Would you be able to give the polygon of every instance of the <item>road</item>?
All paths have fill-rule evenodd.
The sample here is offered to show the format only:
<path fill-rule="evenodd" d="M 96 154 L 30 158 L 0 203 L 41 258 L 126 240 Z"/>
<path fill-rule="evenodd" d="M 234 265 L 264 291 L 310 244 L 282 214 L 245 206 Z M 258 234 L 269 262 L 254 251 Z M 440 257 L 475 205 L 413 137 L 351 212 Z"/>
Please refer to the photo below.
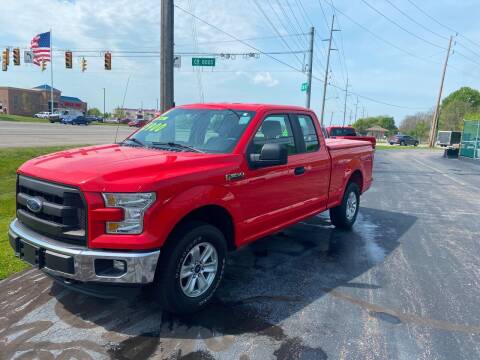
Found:
<path fill-rule="evenodd" d="M 0 148 L 5 147 L 21 147 L 36 146 L 59 145 L 74 145 L 95 144 L 112 143 L 115 139 L 116 126 L 102 126 L 98 125 L 82 126 L 71 126 L 58 123 L 34 123 L 20 122 L 0 121 Z M 135 130 L 121 125 L 118 132 L 118 140 L 122 140 Z"/>
<path fill-rule="evenodd" d="M 480 359 L 480 220 L 480 165 L 442 157 L 438 151 L 377 151 L 375 162 L 375 186 L 363 196 L 359 218 L 352 233 L 333 229 L 325 214 L 314 217 L 279 234 L 259 241 L 232 254 L 226 274 L 213 305 L 195 315 L 179 317 L 166 314 L 154 303 L 144 300 L 100 300 L 66 290 L 52 282 L 37 270 L 29 270 L 0 282 L 0 358 L 81 359 L 340 359 Z"/>

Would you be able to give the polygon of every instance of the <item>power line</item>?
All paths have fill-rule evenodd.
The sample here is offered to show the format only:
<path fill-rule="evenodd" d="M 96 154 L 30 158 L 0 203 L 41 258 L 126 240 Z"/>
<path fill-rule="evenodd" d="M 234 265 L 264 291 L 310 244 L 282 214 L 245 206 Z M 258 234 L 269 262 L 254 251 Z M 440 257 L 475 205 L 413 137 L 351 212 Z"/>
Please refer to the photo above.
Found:
<path fill-rule="evenodd" d="M 252 0 L 256 6 L 260 11 L 272 28 L 277 34 L 280 38 L 284 44 L 289 50 L 293 52 L 292 48 L 290 46 L 286 40 L 282 37 L 281 38 L 280 33 L 277 28 L 273 23 L 260 5 L 257 0 Z M 297 60 L 302 66 L 303 68 L 303 64 L 302 62 L 296 54 L 295 57 Z"/>
<path fill-rule="evenodd" d="M 399 12 L 411 21 L 421 27 L 425 30 L 431 33 L 436 36 L 442 38 L 440 39 L 448 40 L 449 38 L 438 33 L 432 30 L 424 25 L 413 18 L 408 14 L 401 9 L 392 2 L 389 0 L 384 0 L 387 2 Z"/>
<path fill-rule="evenodd" d="M 381 11 L 374 7 L 369 3 L 365 0 L 361 0 L 363 3 L 375 12 L 380 15 L 388 21 L 395 25 L 399 28 L 405 32 L 418 39 L 430 45 L 438 48 L 445 49 L 444 47 L 434 43 L 412 32 L 401 25 L 381 12 Z"/>
<path fill-rule="evenodd" d="M 203 19 L 175 4 L 174 6 L 181 11 L 195 18 L 199 21 L 230 37 L 236 40 L 260 53 L 265 55 L 275 61 L 299 73 L 303 73 L 302 69 L 299 69 L 294 66 L 267 53 L 265 53 L 260 49 L 244 41 L 224 30 L 215 25 L 214 25 Z M 376 103 L 381 104 L 388 106 L 407 109 L 425 109 L 423 108 L 409 107 L 390 103 L 379 100 L 354 92 L 349 92 L 352 94 L 358 95 L 359 97 Z M 324 81 L 312 75 L 312 78 L 323 83 Z M 335 85 L 330 85 L 336 88 L 343 90 L 343 89 Z"/>
<path fill-rule="evenodd" d="M 363 25 L 336 7 L 332 7 L 339 13 L 349 20 L 350 21 L 364 30 L 377 39 L 390 46 L 410 56 L 420 60 L 434 63 L 439 64 L 439 63 L 434 61 L 430 59 L 421 57 L 403 48 L 380 36 Z"/>
<path fill-rule="evenodd" d="M 293 37 L 301 37 L 309 34 L 307 33 L 288 33 L 284 34 L 267 36 L 255 37 L 246 38 L 240 39 L 245 41 L 254 40 L 265 40 L 282 38 Z M 229 40 L 224 40 L 210 41 L 198 42 L 199 45 L 210 44 L 229 43 L 233 42 L 237 42 L 238 40 L 231 39 Z M 183 46 L 191 46 L 191 44 L 175 44 L 176 47 Z"/>
<path fill-rule="evenodd" d="M 472 44 L 480 48 L 480 44 L 470 39 L 456 30 L 449 26 L 439 21 L 428 13 L 428 12 L 424 10 L 412 1 L 410 0 L 406 0 L 423 14 L 430 19 L 439 25 L 448 30 L 457 34 L 468 41 Z"/>

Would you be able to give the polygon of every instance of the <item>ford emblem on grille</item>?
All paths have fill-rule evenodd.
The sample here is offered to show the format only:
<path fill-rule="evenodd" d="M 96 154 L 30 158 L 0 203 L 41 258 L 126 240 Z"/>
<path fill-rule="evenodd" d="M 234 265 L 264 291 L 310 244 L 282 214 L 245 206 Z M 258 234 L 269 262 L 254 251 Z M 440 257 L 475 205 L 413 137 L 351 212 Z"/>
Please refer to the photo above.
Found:
<path fill-rule="evenodd" d="M 26 201 L 27 208 L 33 212 L 36 213 L 40 212 L 42 208 L 43 204 L 43 203 L 40 199 L 36 198 L 31 198 Z"/>

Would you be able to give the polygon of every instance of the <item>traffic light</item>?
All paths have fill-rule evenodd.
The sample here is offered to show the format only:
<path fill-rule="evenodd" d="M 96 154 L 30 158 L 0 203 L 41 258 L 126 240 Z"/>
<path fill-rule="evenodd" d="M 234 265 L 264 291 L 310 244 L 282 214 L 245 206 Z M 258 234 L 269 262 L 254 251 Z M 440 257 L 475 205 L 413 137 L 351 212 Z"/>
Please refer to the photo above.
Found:
<path fill-rule="evenodd" d="M 43 59 L 40 64 L 41 71 L 47 70 L 46 69 L 46 63 Z"/>
<path fill-rule="evenodd" d="M 7 71 L 9 63 L 9 49 L 7 48 L 3 50 L 2 57 L 2 69 L 3 71 Z"/>
<path fill-rule="evenodd" d="M 13 51 L 13 62 L 15 66 L 19 66 L 20 64 L 20 49 L 18 48 L 14 48 Z"/>
<path fill-rule="evenodd" d="M 87 60 L 83 57 L 81 60 L 81 71 L 83 72 L 87 70 Z"/>
<path fill-rule="evenodd" d="M 65 54 L 65 67 L 68 69 L 72 69 L 73 62 L 72 61 L 72 52 L 70 51 L 66 51 Z"/>
<path fill-rule="evenodd" d="M 106 52 L 104 55 L 104 69 L 107 70 L 111 70 L 111 54 L 110 52 Z"/>

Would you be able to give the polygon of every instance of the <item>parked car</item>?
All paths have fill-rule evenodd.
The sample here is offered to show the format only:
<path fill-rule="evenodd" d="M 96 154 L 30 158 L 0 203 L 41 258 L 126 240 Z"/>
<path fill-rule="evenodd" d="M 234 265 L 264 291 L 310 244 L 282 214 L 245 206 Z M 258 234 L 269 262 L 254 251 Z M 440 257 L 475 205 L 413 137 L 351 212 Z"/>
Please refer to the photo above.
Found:
<path fill-rule="evenodd" d="M 63 151 L 27 161 L 18 169 L 17 192 L 17 213 L 9 228 L 9 240 L 16 256 L 44 271 L 68 287 L 106 297 L 112 287 L 119 286 L 123 289 L 147 285 L 151 294 L 156 297 L 164 310 L 177 313 L 195 312 L 211 300 L 224 274 L 227 253 L 312 216 L 330 209 L 330 220 L 334 226 L 348 230 L 354 225 L 359 209 L 360 197 L 372 184 L 373 149 L 370 143 L 343 139 L 325 139 L 315 113 L 302 107 L 236 103 L 232 104 L 202 104 L 178 106 L 150 122 L 119 144 L 100 145 Z"/>
<path fill-rule="evenodd" d="M 137 120 L 130 121 L 128 124 L 128 126 L 133 127 L 142 127 L 148 123 L 148 121 L 144 119 L 135 119 Z"/>
<path fill-rule="evenodd" d="M 389 139 L 389 144 L 392 145 L 398 145 L 405 146 L 409 145 L 418 146 L 419 142 L 419 141 L 411 136 L 407 135 L 395 135 Z"/>
<path fill-rule="evenodd" d="M 93 115 L 88 115 L 84 117 L 90 122 L 94 122 L 94 121 L 98 122 L 102 122 L 104 121 L 102 117 L 97 116 Z"/>
<path fill-rule="evenodd" d="M 84 116 L 66 116 L 60 121 L 64 124 L 79 125 L 89 125 L 90 121 Z"/>
<path fill-rule="evenodd" d="M 34 118 L 48 119 L 48 118 L 50 114 L 50 112 L 40 112 L 33 115 Z"/>
<path fill-rule="evenodd" d="M 347 126 L 331 126 L 326 128 L 328 134 L 330 138 L 348 139 L 352 140 L 369 141 L 375 150 L 376 144 L 376 138 L 372 136 L 364 136 L 358 135 L 356 131 L 353 127 Z"/>

